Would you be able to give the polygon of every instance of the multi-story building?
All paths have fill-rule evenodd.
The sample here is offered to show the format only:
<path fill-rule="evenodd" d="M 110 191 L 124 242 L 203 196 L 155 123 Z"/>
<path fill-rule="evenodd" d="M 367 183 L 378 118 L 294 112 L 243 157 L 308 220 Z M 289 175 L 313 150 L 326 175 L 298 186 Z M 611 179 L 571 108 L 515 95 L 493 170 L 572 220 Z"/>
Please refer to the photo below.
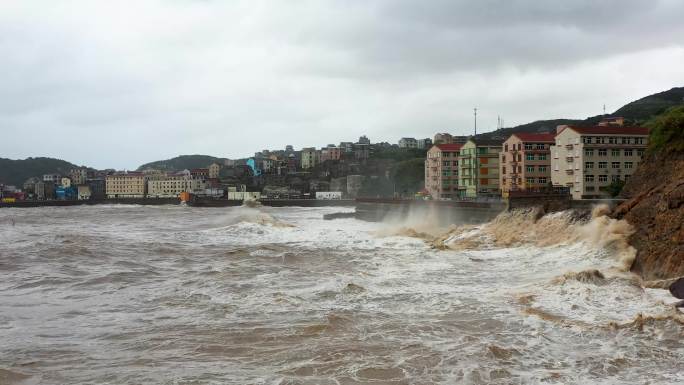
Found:
<path fill-rule="evenodd" d="M 414 138 L 410 138 L 404 137 L 399 140 L 398 143 L 399 148 L 418 148 L 418 143 L 416 139 Z"/>
<path fill-rule="evenodd" d="M 433 143 L 436 144 L 464 144 L 468 141 L 469 137 L 467 136 L 454 136 L 450 134 L 446 133 L 439 133 L 435 134 Z"/>
<path fill-rule="evenodd" d="M 43 182 L 49 183 L 52 184 L 57 184 L 61 182 L 61 175 L 59 174 L 44 174 L 43 177 Z"/>
<path fill-rule="evenodd" d="M 312 148 L 303 148 L 301 152 L 301 169 L 307 169 L 315 167 L 319 161 L 319 156 L 318 152 L 315 148 L 311 147 Z"/>
<path fill-rule="evenodd" d="M 620 180 L 626 181 L 640 162 L 648 143 L 649 129 L 641 127 L 625 127 L 614 125 L 588 127 L 559 126 L 555 139 L 555 145 L 551 147 L 552 164 L 551 179 L 554 186 L 568 187 L 574 199 L 591 198 L 603 198 L 610 197 L 610 193 L 605 189 L 612 183 Z"/>
<path fill-rule="evenodd" d="M 370 139 L 365 135 L 362 135 L 359 139 L 357 143 L 358 144 L 363 144 L 370 145 L 371 143 Z"/>
<path fill-rule="evenodd" d="M 433 143 L 431 138 L 425 138 L 423 139 L 418 139 L 417 142 L 417 148 L 422 149 L 427 149 L 431 148 Z"/>
<path fill-rule="evenodd" d="M 147 197 L 164 198 L 169 198 L 178 197 L 183 192 L 187 192 L 195 194 L 203 193 L 207 187 L 207 183 L 205 180 L 196 178 L 189 178 L 185 175 L 170 175 L 165 178 L 152 180 L 147 181 Z"/>
<path fill-rule="evenodd" d="M 205 179 L 209 178 L 209 169 L 207 168 L 198 168 L 190 170 L 190 173 L 193 178 L 200 179 Z"/>
<path fill-rule="evenodd" d="M 219 177 L 220 170 L 221 168 L 220 164 L 216 163 L 212 163 L 212 164 L 208 166 L 208 178 L 210 178 L 214 179 Z"/>
<path fill-rule="evenodd" d="M 435 145 L 440 144 L 451 144 L 452 142 L 453 137 L 451 134 L 445 133 L 438 133 L 434 135 L 434 140 L 433 142 Z"/>
<path fill-rule="evenodd" d="M 339 146 L 339 147 L 343 153 L 353 153 L 354 151 L 354 143 L 352 142 L 341 142 Z"/>
<path fill-rule="evenodd" d="M 499 171 L 499 180 L 502 196 L 507 197 L 510 191 L 537 191 L 548 186 L 551 182 L 551 162 L 550 147 L 555 144 L 555 135 L 548 133 L 513 133 L 503 144 L 503 149 L 501 153 Z"/>
<path fill-rule="evenodd" d="M 81 185 L 85 184 L 87 179 L 88 179 L 88 169 L 84 167 L 81 167 L 70 170 L 70 175 L 71 183 L 74 185 Z"/>
<path fill-rule="evenodd" d="M 475 198 L 479 196 L 497 196 L 500 194 L 499 185 L 499 153 L 501 152 L 503 140 L 493 139 L 476 139 L 472 138 L 461 147 L 459 157 L 459 179 L 458 186 L 460 198 Z"/>
<path fill-rule="evenodd" d="M 146 196 L 147 183 L 146 185 L 147 176 L 140 172 L 128 172 L 124 173 L 120 173 L 106 176 L 106 194 L 108 198 L 142 198 Z"/>
<path fill-rule="evenodd" d="M 425 162 L 425 188 L 433 199 L 453 199 L 458 198 L 458 166 L 459 152 L 462 146 L 461 144 L 437 144 L 428 150 Z"/>
<path fill-rule="evenodd" d="M 320 161 L 323 162 L 329 160 L 339 160 L 341 157 L 341 149 L 332 144 L 330 144 L 326 147 L 321 149 Z"/>

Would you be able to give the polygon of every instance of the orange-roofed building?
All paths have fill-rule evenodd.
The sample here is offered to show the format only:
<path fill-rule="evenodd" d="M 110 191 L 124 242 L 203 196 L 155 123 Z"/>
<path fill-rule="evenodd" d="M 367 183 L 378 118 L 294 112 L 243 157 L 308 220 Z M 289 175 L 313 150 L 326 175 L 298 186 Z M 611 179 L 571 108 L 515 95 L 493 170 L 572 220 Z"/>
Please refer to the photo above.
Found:
<path fill-rule="evenodd" d="M 555 144 L 555 135 L 548 133 L 514 133 L 504 142 L 499 163 L 499 180 L 502 196 L 507 197 L 510 191 L 538 191 L 548 186 L 551 182 L 551 164 L 550 147 Z"/>
<path fill-rule="evenodd" d="M 458 157 L 462 144 L 438 144 L 433 146 L 428 150 L 425 162 L 425 188 L 432 198 L 438 200 L 445 200 L 456 199 L 458 195 Z"/>

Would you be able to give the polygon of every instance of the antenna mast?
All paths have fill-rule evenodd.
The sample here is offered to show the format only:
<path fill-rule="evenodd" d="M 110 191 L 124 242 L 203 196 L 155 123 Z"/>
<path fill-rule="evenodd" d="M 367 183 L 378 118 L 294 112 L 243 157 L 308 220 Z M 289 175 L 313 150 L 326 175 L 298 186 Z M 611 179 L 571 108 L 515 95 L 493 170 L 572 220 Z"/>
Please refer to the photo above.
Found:
<path fill-rule="evenodd" d="M 474 108 L 474 134 L 477 135 L 477 108 Z"/>

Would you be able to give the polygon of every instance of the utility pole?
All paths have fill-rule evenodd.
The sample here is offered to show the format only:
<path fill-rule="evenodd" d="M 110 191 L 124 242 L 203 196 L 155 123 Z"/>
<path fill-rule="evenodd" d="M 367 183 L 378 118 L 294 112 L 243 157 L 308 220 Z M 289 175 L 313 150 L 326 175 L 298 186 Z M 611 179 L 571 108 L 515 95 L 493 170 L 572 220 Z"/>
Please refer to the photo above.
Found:
<path fill-rule="evenodd" d="M 477 108 L 474 108 L 474 134 L 477 135 Z"/>
<path fill-rule="evenodd" d="M 603 115 L 606 115 L 606 106 L 604 102 L 603 107 Z"/>

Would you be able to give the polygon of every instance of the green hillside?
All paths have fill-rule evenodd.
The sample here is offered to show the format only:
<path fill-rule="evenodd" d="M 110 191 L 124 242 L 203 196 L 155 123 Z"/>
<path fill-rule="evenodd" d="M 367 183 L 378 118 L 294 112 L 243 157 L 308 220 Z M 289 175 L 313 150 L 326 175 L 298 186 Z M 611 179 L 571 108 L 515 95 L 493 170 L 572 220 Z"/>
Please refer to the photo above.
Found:
<path fill-rule="evenodd" d="M 212 163 L 217 162 L 221 163 L 226 159 L 205 155 L 180 155 L 180 156 L 165 160 L 156 161 L 144 164 L 139 167 L 138 170 L 151 169 L 166 171 L 173 171 L 197 168 L 205 168 Z"/>
<path fill-rule="evenodd" d="M 21 188 L 24 182 L 31 177 L 38 177 L 42 179 L 43 174 L 57 173 L 63 175 L 67 175 L 72 168 L 79 167 L 71 163 L 60 159 L 42 157 L 30 158 L 22 160 L 16 160 L 0 158 L 0 183 L 4 183 L 10 185 L 14 185 Z"/>

